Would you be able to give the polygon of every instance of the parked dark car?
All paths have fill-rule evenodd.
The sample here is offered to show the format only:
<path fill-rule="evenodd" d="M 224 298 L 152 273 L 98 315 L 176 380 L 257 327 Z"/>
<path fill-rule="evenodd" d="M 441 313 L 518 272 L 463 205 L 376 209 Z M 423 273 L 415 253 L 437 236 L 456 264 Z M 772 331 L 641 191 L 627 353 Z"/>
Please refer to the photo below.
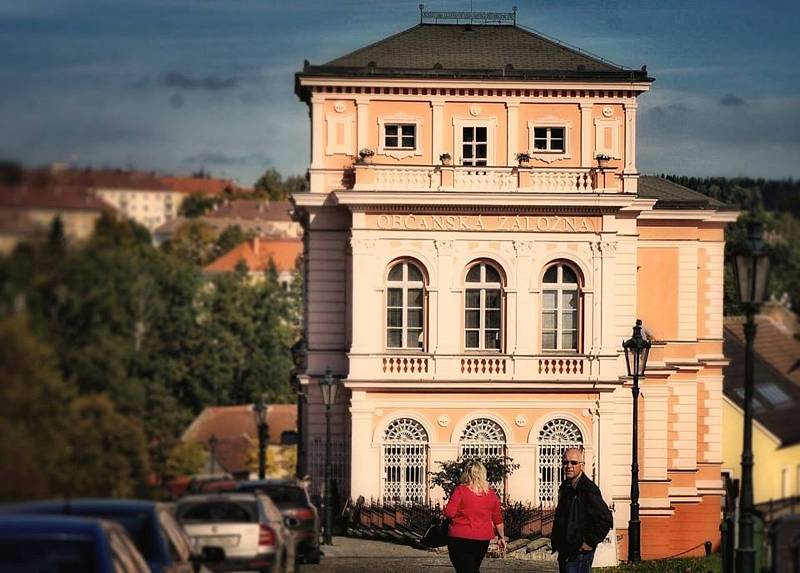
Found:
<path fill-rule="evenodd" d="M 256 492 L 261 491 L 268 495 L 277 506 L 284 517 L 290 517 L 295 519 L 297 523 L 292 528 L 298 544 L 298 552 L 303 562 L 316 564 L 320 562 L 320 520 L 317 509 L 311 502 L 307 491 L 301 482 L 294 480 L 250 480 L 239 482 L 237 490 L 241 492 Z"/>
<path fill-rule="evenodd" d="M 0 514 L 0 572 L 105 573 L 115 573 L 122 571 L 129 573 L 149 573 L 150 569 L 143 557 L 136 548 L 123 527 L 116 523 L 97 519 L 74 517 Z"/>
<path fill-rule="evenodd" d="M 193 552 L 191 542 L 183 529 L 176 520 L 170 507 L 161 503 L 133 500 L 80 499 L 23 503 L 5 507 L 7 511 L 17 513 L 85 516 L 100 518 L 115 522 L 123 526 L 147 562 L 152 573 L 195 573 L 208 570 L 199 564 L 204 561 L 216 561 L 224 558 L 224 551 L 220 548 L 207 550 L 204 556 Z"/>

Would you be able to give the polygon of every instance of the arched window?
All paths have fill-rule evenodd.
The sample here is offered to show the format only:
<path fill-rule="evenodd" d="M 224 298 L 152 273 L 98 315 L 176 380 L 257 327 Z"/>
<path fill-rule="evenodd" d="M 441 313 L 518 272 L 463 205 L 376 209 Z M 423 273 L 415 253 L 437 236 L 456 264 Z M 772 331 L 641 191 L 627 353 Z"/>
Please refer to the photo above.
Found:
<path fill-rule="evenodd" d="M 539 501 L 542 506 L 556 506 L 559 485 L 564 479 L 562 464 L 563 453 L 567 448 L 574 447 L 583 448 L 583 438 L 579 428 L 573 422 L 563 419 L 554 419 L 549 421 L 544 425 L 539 434 L 538 456 L 539 476 Z"/>
<path fill-rule="evenodd" d="M 542 301 L 542 350 L 559 350 L 578 351 L 580 285 L 577 274 L 574 268 L 564 263 L 557 263 L 550 266 L 546 271 L 543 278 Z"/>
<path fill-rule="evenodd" d="M 466 275 L 465 304 L 465 347 L 470 349 L 489 350 L 500 350 L 502 346 L 502 285 L 500 273 L 494 266 L 488 263 L 481 262 L 471 267 Z"/>
<path fill-rule="evenodd" d="M 415 420 L 408 418 L 398 418 L 390 423 L 384 433 L 383 440 L 383 453 L 384 473 L 383 496 L 384 501 L 423 503 L 426 499 L 427 489 L 427 458 L 428 436 L 423 426 Z"/>
<path fill-rule="evenodd" d="M 478 458 L 485 461 L 492 458 L 504 459 L 506 455 L 506 436 L 501 426 L 493 420 L 484 418 L 477 418 L 469 422 L 464 429 L 460 438 L 460 457 Z M 505 483 L 495 484 L 501 499 L 504 497 Z"/>
<path fill-rule="evenodd" d="M 414 349 L 422 349 L 424 345 L 424 275 L 418 266 L 411 262 L 404 261 L 396 263 L 389 271 L 387 283 L 387 347 L 391 348 Z"/>

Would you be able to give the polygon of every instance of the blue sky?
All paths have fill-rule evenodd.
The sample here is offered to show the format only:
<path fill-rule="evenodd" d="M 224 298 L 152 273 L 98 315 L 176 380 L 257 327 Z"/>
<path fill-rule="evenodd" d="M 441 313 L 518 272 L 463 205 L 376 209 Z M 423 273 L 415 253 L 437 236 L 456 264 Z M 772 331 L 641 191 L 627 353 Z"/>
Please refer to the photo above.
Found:
<path fill-rule="evenodd" d="M 417 24 L 419 0 L 0 0 L 0 157 L 35 165 L 62 162 L 99 167 L 126 167 L 180 174 L 200 168 L 250 184 L 270 166 L 286 174 L 302 173 L 308 164 L 309 121 L 306 107 L 293 95 L 294 74 L 306 59 L 319 64 Z M 800 21 L 800 1 L 648 0 L 515 0 L 507 2 L 472 0 L 475 11 L 508 11 L 518 5 L 518 22 L 627 67 L 646 65 L 657 81 L 640 102 L 638 161 L 641 172 L 731 176 L 800 177 L 800 73 L 795 22 Z M 470 0 L 433 0 L 425 3 L 428 10 L 469 10 Z"/>

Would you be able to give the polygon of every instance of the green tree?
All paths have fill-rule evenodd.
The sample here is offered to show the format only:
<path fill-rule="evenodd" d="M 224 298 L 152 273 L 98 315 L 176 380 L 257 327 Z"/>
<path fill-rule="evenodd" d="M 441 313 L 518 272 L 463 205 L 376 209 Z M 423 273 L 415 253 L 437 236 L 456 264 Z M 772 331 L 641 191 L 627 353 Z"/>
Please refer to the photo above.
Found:
<path fill-rule="evenodd" d="M 130 497 L 144 492 L 150 469 L 145 434 L 139 422 L 116 411 L 110 399 L 100 395 L 87 395 L 75 399 L 69 407 L 66 435 L 70 448 L 68 482 L 67 488 L 71 496 Z"/>
<path fill-rule="evenodd" d="M 237 224 L 226 228 L 220 233 L 215 242 L 214 249 L 214 258 L 218 257 L 227 253 L 237 246 L 246 241 L 251 240 L 255 235 L 251 232 L 245 232 Z"/>
<path fill-rule="evenodd" d="M 181 226 L 164 246 L 165 251 L 183 261 L 202 266 L 212 261 L 216 253 L 217 231 L 210 225 L 201 221 L 189 221 Z"/>
<path fill-rule="evenodd" d="M 216 196 L 212 196 L 201 194 L 190 194 L 182 201 L 178 211 L 180 216 L 188 218 L 195 218 L 200 217 L 215 206 L 220 204 L 224 201 L 224 197 Z"/>
<path fill-rule="evenodd" d="M 62 492 L 64 471 L 69 450 L 63 435 L 68 426 L 65 409 L 73 395 L 75 389 L 62 379 L 55 354 L 49 346 L 32 334 L 26 314 L 17 314 L 0 321 L 0 422 L 0 500 L 7 501 L 54 496 Z"/>
<path fill-rule="evenodd" d="M 519 464 L 514 463 L 511 457 L 489 457 L 485 458 L 472 456 L 468 456 L 442 462 L 437 462 L 440 466 L 440 470 L 431 474 L 431 488 L 440 487 L 444 490 L 445 496 L 449 497 L 453 490 L 460 482 L 460 477 L 467 465 L 475 461 L 483 463 L 487 470 L 487 479 L 490 484 L 495 487 L 503 483 L 506 478 L 519 468 Z"/>
<path fill-rule="evenodd" d="M 270 168 L 255 182 L 253 196 L 266 198 L 270 200 L 286 200 L 287 194 L 282 176 L 275 168 Z"/>
<path fill-rule="evenodd" d="M 198 473 L 206 466 L 208 459 L 208 453 L 203 446 L 195 442 L 178 442 L 171 450 L 167 459 L 164 475 L 168 478 L 173 478 L 181 476 L 186 476 Z"/>

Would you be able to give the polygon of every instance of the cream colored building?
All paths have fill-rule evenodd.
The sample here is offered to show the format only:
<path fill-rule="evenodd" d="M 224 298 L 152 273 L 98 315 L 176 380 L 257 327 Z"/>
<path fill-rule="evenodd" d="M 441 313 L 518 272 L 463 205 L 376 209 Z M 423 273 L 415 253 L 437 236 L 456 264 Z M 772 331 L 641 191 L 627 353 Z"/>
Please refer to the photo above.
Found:
<path fill-rule="evenodd" d="M 180 205 L 190 193 L 161 189 L 148 190 L 140 189 L 97 188 L 95 193 L 126 217 L 133 220 L 152 231 L 166 222 L 176 218 L 179 212 Z"/>
<path fill-rule="evenodd" d="M 621 346 L 639 317 L 654 341 L 640 405 L 640 468 L 644 558 L 665 557 L 718 538 L 721 480 L 723 228 L 737 216 L 715 201 L 661 179 L 640 176 L 636 160 L 637 99 L 651 88 L 647 72 L 620 68 L 511 25 L 422 24 L 320 66 L 307 64 L 297 76 L 296 92 L 311 112 L 310 192 L 294 196 L 296 215 L 305 228 L 307 369 L 300 379 L 308 395 L 302 416 L 304 464 L 321 482 L 325 429 L 319 382 L 328 367 L 344 382 L 333 411 L 334 476 L 344 495 L 406 502 L 439 499 L 443 492 L 429 488 L 429 473 L 458 455 L 509 456 L 521 466 L 502 487 L 507 498 L 551 506 L 560 480 L 560 454 L 566 446 L 585 447 L 588 473 L 600 486 L 615 515 L 615 529 L 601 546 L 595 564 L 612 563 L 626 554 L 631 454 L 631 391 Z M 517 153 L 528 153 L 530 163 L 517 162 Z"/>

